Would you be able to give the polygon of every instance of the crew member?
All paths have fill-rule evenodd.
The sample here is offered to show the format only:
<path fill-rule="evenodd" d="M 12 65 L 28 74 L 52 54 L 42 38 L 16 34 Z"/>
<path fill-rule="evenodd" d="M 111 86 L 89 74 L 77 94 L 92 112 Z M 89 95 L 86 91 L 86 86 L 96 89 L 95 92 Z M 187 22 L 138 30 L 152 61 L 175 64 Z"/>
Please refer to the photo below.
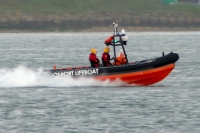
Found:
<path fill-rule="evenodd" d="M 126 64 L 126 59 L 124 53 L 121 51 L 119 55 L 117 56 L 115 61 L 114 64 L 114 65 L 119 66 L 125 64 Z"/>
<path fill-rule="evenodd" d="M 92 67 L 99 67 L 100 66 L 99 61 L 99 60 L 96 55 L 97 51 L 96 49 L 92 48 L 90 52 L 91 52 L 89 56 L 89 60 L 91 64 Z"/>
<path fill-rule="evenodd" d="M 109 53 L 110 52 L 110 48 L 109 47 L 105 47 L 104 49 L 104 53 L 102 55 L 102 60 L 103 66 L 111 66 L 110 59 L 111 61 Z"/>

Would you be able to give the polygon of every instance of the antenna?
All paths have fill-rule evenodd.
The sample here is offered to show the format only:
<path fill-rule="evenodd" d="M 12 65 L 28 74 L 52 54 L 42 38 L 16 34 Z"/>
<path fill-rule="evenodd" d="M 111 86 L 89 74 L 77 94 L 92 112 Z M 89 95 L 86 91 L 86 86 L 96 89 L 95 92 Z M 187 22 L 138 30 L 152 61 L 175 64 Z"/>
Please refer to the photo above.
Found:
<path fill-rule="evenodd" d="M 115 36 L 117 34 L 117 30 L 118 24 L 114 22 L 113 22 L 114 34 Z"/>

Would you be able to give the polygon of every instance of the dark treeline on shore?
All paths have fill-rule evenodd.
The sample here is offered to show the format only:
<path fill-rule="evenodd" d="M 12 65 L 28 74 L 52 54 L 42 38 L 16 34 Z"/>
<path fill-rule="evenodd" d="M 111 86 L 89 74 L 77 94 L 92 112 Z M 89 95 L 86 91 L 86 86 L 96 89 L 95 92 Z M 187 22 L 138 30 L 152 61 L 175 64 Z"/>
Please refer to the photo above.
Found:
<path fill-rule="evenodd" d="M 59 22 L 52 20 L 46 20 L 40 21 L 36 20 L 26 21 L 28 20 L 20 21 L 12 21 L 0 22 L 0 29 L 3 30 L 9 30 L 13 29 L 17 30 L 21 30 L 42 31 L 56 31 L 54 30 L 61 31 L 78 31 L 88 29 L 90 29 L 94 27 L 107 27 L 111 26 L 114 21 L 125 27 L 166 27 L 170 28 L 183 27 L 187 29 L 192 28 L 190 27 L 196 28 L 194 27 L 199 28 L 200 26 L 200 18 L 196 17 L 192 17 L 188 18 L 189 17 L 176 18 L 172 17 L 160 18 L 161 17 L 155 18 L 137 18 L 131 17 L 133 18 L 121 18 L 120 20 L 114 19 L 100 19 L 102 20 L 95 19 L 83 20 L 85 19 L 71 20 L 64 20 Z"/>
<path fill-rule="evenodd" d="M 200 29 L 200 4 L 190 4 L 182 2 L 178 2 L 178 4 L 163 4 L 162 0 L 124 0 L 123 2 L 118 0 L 112 0 L 108 1 L 104 0 L 81 0 L 83 1 L 75 0 L 62 0 L 58 1 L 52 0 L 30 1 L 26 0 L 3 0 L 0 4 L 0 32 L 16 30 L 23 31 L 78 31 L 88 29 L 95 27 L 106 27 L 111 26 L 113 21 L 117 22 L 121 25 L 125 27 L 159 27 L 176 28 L 181 27 L 187 30 L 191 28 L 194 29 Z"/>

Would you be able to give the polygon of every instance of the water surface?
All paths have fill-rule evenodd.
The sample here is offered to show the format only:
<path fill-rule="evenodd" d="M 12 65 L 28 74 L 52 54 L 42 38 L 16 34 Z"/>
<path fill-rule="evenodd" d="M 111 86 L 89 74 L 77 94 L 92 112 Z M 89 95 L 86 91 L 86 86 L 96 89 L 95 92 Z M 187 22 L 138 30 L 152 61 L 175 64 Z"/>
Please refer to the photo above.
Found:
<path fill-rule="evenodd" d="M 19 133 L 35 132 L 50 133 L 60 132 L 73 133 L 103 133 L 101 132 L 114 133 L 120 132 L 129 133 L 153 133 L 157 132 L 168 133 L 198 133 L 200 130 L 200 90 L 200 59 L 199 61 L 200 53 L 200 32 L 139 32 L 127 33 L 129 40 L 126 48 L 129 60 L 131 62 L 162 56 L 162 52 L 168 53 L 172 51 L 178 53 L 180 57 L 175 68 L 167 78 L 157 84 L 146 87 L 130 86 L 121 86 L 117 80 L 113 83 L 108 81 L 104 82 L 100 82 L 86 79 L 75 80 L 69 77 L 63 78 L 53 78 L 43 75 L 42 71 L 52 69 L 55 64 L 59 67 L 84 66 L 90 65 L 88 60 L 89 50 L 93 47 L 99 50 L 97 54 L 100 59 L 104 46 L 104 40 L 113 33 L 101 33 L 4 33 L 0 34 L 0 110 L 0 132 Z M 114 53 L 111 49 L 111 55 Z"/>

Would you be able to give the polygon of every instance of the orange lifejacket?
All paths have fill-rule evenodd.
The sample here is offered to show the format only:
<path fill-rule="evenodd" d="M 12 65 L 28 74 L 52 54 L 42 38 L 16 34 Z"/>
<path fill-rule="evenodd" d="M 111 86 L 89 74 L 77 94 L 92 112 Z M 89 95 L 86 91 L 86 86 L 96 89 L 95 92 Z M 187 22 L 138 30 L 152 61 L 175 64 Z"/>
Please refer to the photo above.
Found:
<path fill-rule="evenodd" d="M 121 52 L 119 56 L 116 57 L 116 61 L 114 61 L 113 65 L 119 66 L 125 64 L 126 63 L 126 59 L 124 53 Z"/>

